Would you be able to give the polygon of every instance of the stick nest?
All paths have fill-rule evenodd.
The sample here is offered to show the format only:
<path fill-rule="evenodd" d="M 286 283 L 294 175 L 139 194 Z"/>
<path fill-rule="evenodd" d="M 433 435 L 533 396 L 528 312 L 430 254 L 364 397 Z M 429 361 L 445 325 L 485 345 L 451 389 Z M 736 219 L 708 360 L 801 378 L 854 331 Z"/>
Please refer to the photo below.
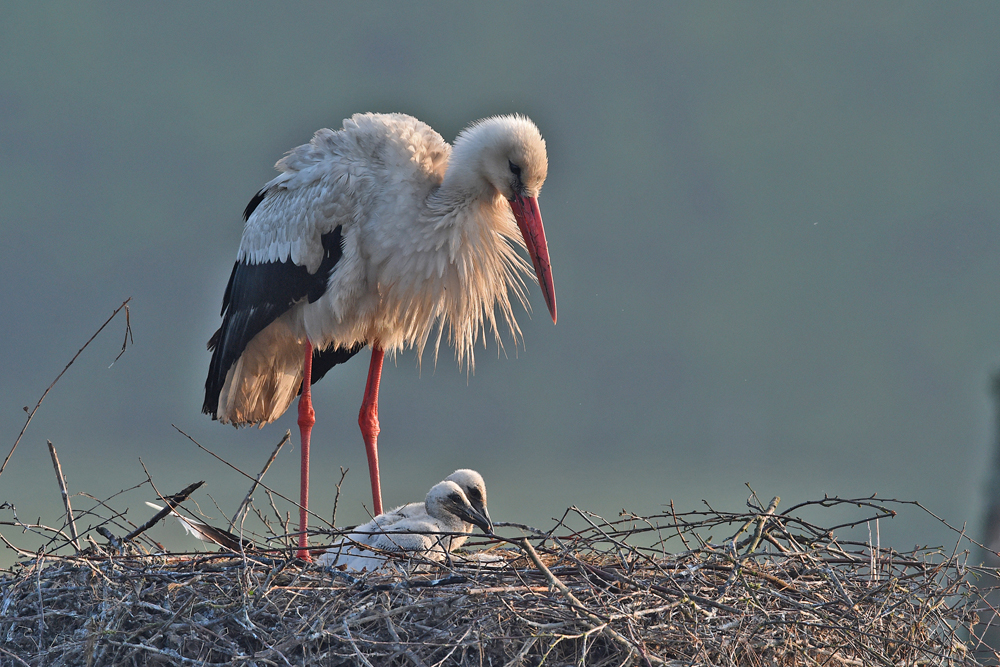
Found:
<path fill-rule="evenodd" d="M 928 549 L 900 553 L 853 537 L 893 514 L 893 501 L 824 499 L 776 513 L 777 498 L 767 507 L 752 501 L 750 511 L 737 513 L 708 510 L 643 517 L 626 514 L 610 521 L 573 507 L 546 533 L 515 524 L 498 524 L 498 532 L 525 535 L 510 539 L 483 538 L 470 546 L 475 558 L 457 557 L 445 564 L 398 561 L 384 571 L 354 575 L 295 560 L 287 550 L 171 556 L 143 553 L 133 545 L 96 546 L 71 556 L 48 553 L 24 559 L 0 577 L 0 665 L 411 665 L 691 665 L 978 665 L 983 657 L 975 631 L 984 598 L 971 583 L 962 553 Z M 831 528 L 806 521 L 802 516 L 844 516 L 845 509 L 856 516 Z"/>

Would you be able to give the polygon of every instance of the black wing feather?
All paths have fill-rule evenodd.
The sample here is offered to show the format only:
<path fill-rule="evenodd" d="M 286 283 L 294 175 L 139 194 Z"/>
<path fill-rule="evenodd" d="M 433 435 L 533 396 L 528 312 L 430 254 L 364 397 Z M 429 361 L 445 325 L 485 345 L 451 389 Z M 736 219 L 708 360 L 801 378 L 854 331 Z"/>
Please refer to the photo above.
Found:
<path fill-rule="evenodd" d="M 250 217 L 260 203 L 262 202 L 266 195 L 267 188 L 263 188 L 255 194 L 246 207 L 243 214 L 244 220 L 248 221 Z"/>
<path fill-rule="evenodd" d="M 331 347 L 324 350 L 314 350 L 312 365 L 311 384 L 314 384 L 321 379 L 329 370 L 335 366 L 346 362 L 365 347 L 366 343 L 360 342 L 350 348 L 338 347 L 340 348 Z"/>
<path fill-rule="evenodd" d="M 295 264 L 290 258 L 284 261 L 253 264 L 243 260 L 236 262 L 225 292 L 222 309 L 223 324 L 209 341 L 208 347 L 213 353 L 208 374 L 203 412 L 217 418 L 219 397 L 229 369 L 235 364 L 253 338 L 296 303 L 305 298 L 311 303 L 319 299 L 325 292 L 330 275 L 342 254 L 340 225 L 320 238 L 325 252 L 323 260 L 315 273 L 310 273 L 306 267 Z M 314 369 L 313 382 L 317 381 L 334 365 L 344 362 L 359 351 L 361 346 L 318 352 L 313 357 L 319 374 Z M 251 201 L 246 210 L 251 213 L 264 195 L 261 191 Z"/>

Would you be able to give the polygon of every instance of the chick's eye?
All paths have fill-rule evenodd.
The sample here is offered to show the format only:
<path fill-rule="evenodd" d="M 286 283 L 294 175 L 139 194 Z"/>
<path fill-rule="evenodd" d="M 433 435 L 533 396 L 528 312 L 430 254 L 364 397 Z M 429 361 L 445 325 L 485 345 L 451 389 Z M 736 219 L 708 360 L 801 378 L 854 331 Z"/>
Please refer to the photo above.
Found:
<path fill-rule="evenodd" d="M 521 170 L 520 166 L 516 165 L 512 161 L 508 160 L 510 172 L 519 178 L 521 174 Z"/>
<path fill-rule="evenodd" d="M 456 493 L 451 493 L 453 494 L 449 494 L 449 500 L 455 503 L 460 504 L 461 504 L 461 499 L 460 495 Z"/>
<path fill-rule="evenodd" d="M 479 500 L 481 497 L 480 490 L 472 488 L 474 489 L 470 489 L 467 495 L 474 500 Z"/>

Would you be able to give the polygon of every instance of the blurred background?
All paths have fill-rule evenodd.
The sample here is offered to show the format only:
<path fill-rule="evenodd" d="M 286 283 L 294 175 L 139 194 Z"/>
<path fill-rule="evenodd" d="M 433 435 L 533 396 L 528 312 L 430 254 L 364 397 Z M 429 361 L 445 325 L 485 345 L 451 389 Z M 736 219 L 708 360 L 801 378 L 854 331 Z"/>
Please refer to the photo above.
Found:
<path fill-rule="evenodd" d="M 414 501 L 456 467 L 476 467 L 488 480 L 492 517 L 546 528 L 572 504 L 612 518 L 623 509 L 645 515 L 703 507 L 742 510 L 751 485 L 765 501 L 780 494 L 784 506 L 826 494 L 918 500 L 954 525 L 980 531 L 995 435 L 990 379 L 1000 360 L 1000 50 L 1000 4 L 693 4 L 465 3 L 11 3 L 3 3 L 0 25 L 0 304 L 0 457 L 6 454 L 40 395 L 94 331 L 128 296 L 134 342 L 118 362 L 125 319 L 116 319 L 49 393 L 0 479 L 0 502 L 13 503 L 21 520 L 58 524 L 63 511 L 45 441 L 56 444 L 71 492 L 105 497 L 145 479 L 140 458 L 164 494 L 207 479 L 196 497 L 209 516 L 235 510 L 250 484 L 179 435 L 173 424 L 245 471 L 256 474 L 286 429 L 296 430 L 294 410 L 264 430 L 226 428 L 200 413 L 211 336 L 242 231 L 241 211 L 285 151 L 358 111 L 398 111 L 418 116 L 451 141 L 471 120 L 514 111 L 532 117 L 546 137 L 551 170 L 540 199 L 559 298 L 559 324 L 552 326 L 537 286 L 529 289 L 533 314 L 519 313 L 524 346 L 479 349 L 473 376 L 458 369 L 450 349 L 419 367 L 412 351 L 386 364 L 382 386 L 380 447 L 386 505 Z M 368 362 L 367 351 L 316 384 L 312 507 L 328 516 L 341 466 L 349 468 L 336 518 L 340 526 L 364 521 L 371 501 L 357 416 Z M 957 537 L 917 511 L 880 524 L 882 546 L 954 545 Z M 264 482 L 294 498 L 298 487 L 298 437 L 279 456 Z M 149 516 L 145 490 L 120 501 L 137 524 Z M 153 533 L 176 551 L 194 547 L 175 525 Z M 1 533 L 25 547 L 38 542 L 7 527 Z"/>

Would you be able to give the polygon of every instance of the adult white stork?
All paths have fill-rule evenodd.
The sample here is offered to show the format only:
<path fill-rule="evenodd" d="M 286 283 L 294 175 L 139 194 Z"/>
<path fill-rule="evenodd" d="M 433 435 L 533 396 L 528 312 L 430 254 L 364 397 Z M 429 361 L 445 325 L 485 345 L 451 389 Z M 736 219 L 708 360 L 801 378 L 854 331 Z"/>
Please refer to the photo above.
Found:
<path fill-rule="evenodd" d="M 479 526 L 485 533 L 492 533 L 493 526 L 488 512 L 485 483 L 479 472 L 461 468 L 430 489 L 424 501 L 407 504 L 377 516 L 372 521 L 360 526 L 326 550 L 318 559 L 319 564 L 332 567 L 344 565 L 349 570 L 376 569 L 386 562 L 386 552 L 418 556 L 437 561 L 444 560 L 450 552 L 465 543 L 474 526 Z"/>
<path fill-rule="evenodd" d="M 478 121 L 459 134 L 452 148 L 429 126 L 407 115 L 358 114 L 344 121 L 342 130 L 319 129 L 309 143 L 292 150 L 275 165 L 280 174 L 253 197 L 243 214 L 246 222 L 236 262 L 223 299 L 222 325 L 208 343 L 212 353 L 203 411 L 224 423 L 264 425 L 280 417 L 301 391 L 298 422 L 302 438 L 299 555 L 306 558 L 309 440 L 315 419 L 309 388 L 333 366 L 346 361 L 367 345 L 373 350 L 359 420 L 367 451 L 375 515 L 382 512 L 377 453 L 379 385 L 384 354 L 414 347 L 419 356 L 431 339 L 436 355 L 443 335 L 454 347 L 460 365 L 473 362 L 473 346 L 490 328 L 499 341 L 498 313 L 515 338 L 520 334 L 510 303 L 511 292 L 526 306 L 523 275 L 531 271 L 515 247 L 526 247 L 552 318 L 556 322 L 556 301 L 544 231 L 536 199 L 547 174 L 546 146 L 536 126 L 523 116 L 500 116 Z"/>

